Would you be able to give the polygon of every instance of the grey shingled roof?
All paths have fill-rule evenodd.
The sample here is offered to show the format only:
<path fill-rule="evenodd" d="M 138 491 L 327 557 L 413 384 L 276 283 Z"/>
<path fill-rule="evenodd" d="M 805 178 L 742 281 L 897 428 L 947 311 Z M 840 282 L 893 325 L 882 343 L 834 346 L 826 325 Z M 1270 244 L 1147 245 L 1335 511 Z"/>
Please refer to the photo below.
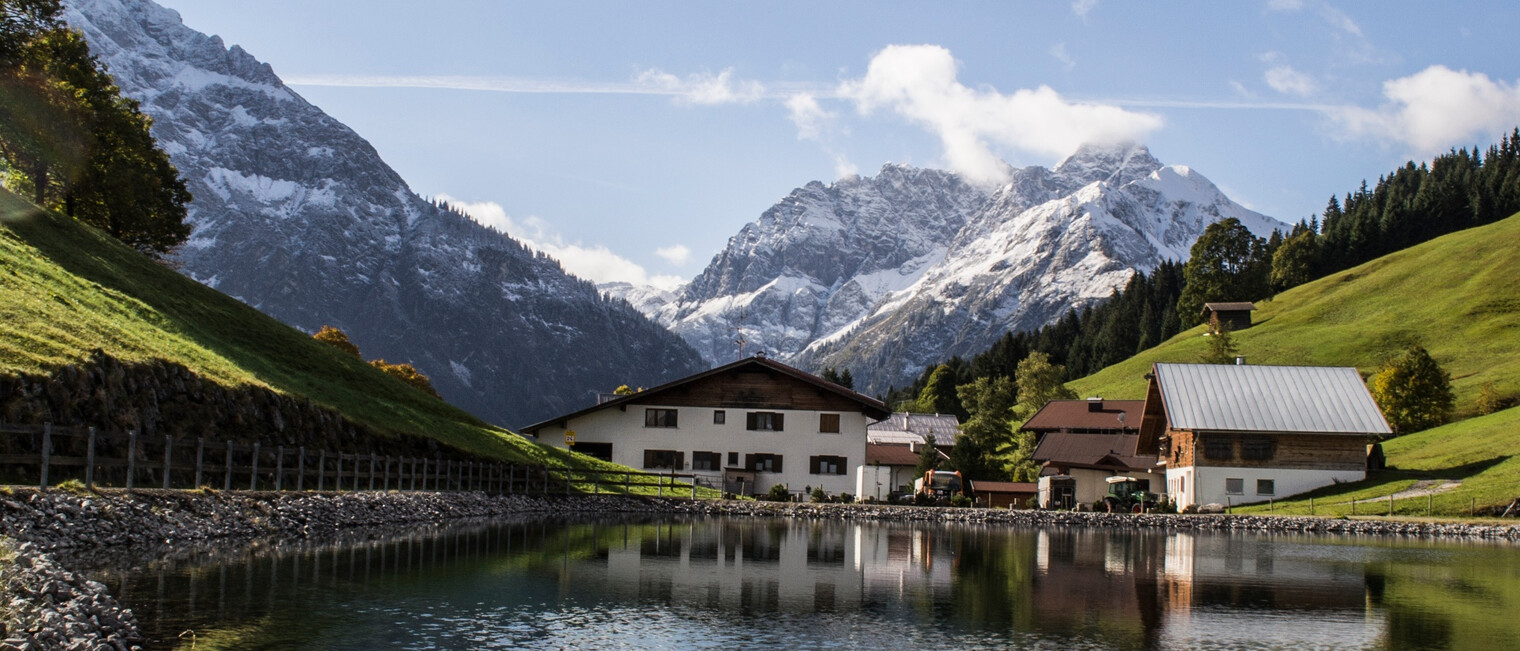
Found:
<path fill-rule="evenodd" d="M 1171 428 L 1187 430 L 1286 432 L 1389 435 L 1391 431 L 1355 368 L 1188 364 L 1158 364 L 1153 367 Z"/>

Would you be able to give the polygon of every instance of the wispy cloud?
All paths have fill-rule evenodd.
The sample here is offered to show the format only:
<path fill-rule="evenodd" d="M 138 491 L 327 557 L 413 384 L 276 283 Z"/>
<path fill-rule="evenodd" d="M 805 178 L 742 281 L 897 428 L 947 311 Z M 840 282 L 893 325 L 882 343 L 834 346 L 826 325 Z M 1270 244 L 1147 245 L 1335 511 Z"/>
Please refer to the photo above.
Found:
<path fill-rule="evenodd" d="M 1083 143 L 1137 140 L 1162 125 L 1160 116 L 1129 111 L 1113 105 L 1067 101 L 1047 85 L 1006 94 L 990 89 L 971 89 L 957 80 L 957 63 L 948 49 L 933 45 L 893 45 L 874 55 L 864 78 L 843 82 L 840 93 L 852 99 L 861 115 L 885 108 L 931 131 L 940 138 L 946 163 L 954 170 L 980 182 L 997 182 L 1006 178 L 1008 168 L 993 148 L 1002 148 L 1051 156 L 1065 156 Z"/>
<path fill-rule="evenodd" d="M 729 70 L 715 75 L 693 75 L 683 78 L 656 70 L 645 70 L 627 81 L 616 82 L 562 79 L 543 79 L 495 76 L 298 74 L 283 79 L 288 86 L 437 89 L 530 94 L 589 94 L 662 96 L 685 99 L 693 103 L 723 103 L 727 101 L 752 101 L 758 99 L 785 99 L 803 91 L 820 97 L 833 95 L 834 85 L 830 83 L 766 83 L 735 80 Z"/>
<path fill-rule="evenodd" d="M 797 128 L 799 139 L 818 140 L 822 138 L 826 129 L 837 118 L 837 114 L 823 109 L 813 94 L 802 93 L 794 95 L 786 100 L 789 118 Z"/>
<path fill-rule="evenodd" d="M 651 275 L 642 266 L 618 255 L 602 244 L 587 246 L 577 243 L 568 243 L 543 219 L 531 216 L 521 219 L 512 218 L 499 203 L 488 201 L 474 202 L 464 201 L 446 194 L 439 194 L 438 198 L 462 210 L 475 221 L 516 238 L 530 248 L 544 253 L 556 259 L 567 272 L 596 283 L 622 281 L 637 285 L 651 285 L 668 290 L 678 287 L 684 280 L 675 276 Z M 683 246 L 669 247 L 673 253 L 676 248 L 688 253 Z M 660 249 L 657 254 L 665 257 L 667 249 Z"/>
<path fill-rule="evenodd" d="M 1074 0 L 1071 4 L 1071 8 L 1074 14 L 1081 18 L 1086 19 L 1088 14 L 1096 5 L 1098 0 Z"/>
<path fill-rule="evenodd" d="M 1351 137 L 1370 138 L 1409 145 L 1424 154 L 1435 153 L 1482 135 L 1493 135 L 1514 127 L 1520 112 L 1520 79 L 1513 83 L 1490 79 L 1486 74 L 1434 65 L 1412 75 L 1383 82 L 1383 95 L 1389 101 L 1375 109 L 1360 107 L 1338 107 L 1326 112 Z"/>
<path fill-rule="evenodd" d="M 1050 48 L 1049 52 L 1051 56 L 1063 64 L 1066 69 L 1070 70 L 1076 67 L 1076 61 L 1067 53 L 1065 42 L 1059 42 Z"/>
<path fill-rule="evenodd" d="M 1268 69 L 1264 74 L 1264 79 L 1269 86 L 1280 93 L 1302 96 L 1306 97 L 1313 94 L 1317 89 L 1317 85 L 1311 76 L 1296 70 L 1290 66 L 1283 64 Z"/>
<path fill-rule="evenodd" d="M 677 244 L 656 249 L 655 254 L 661 258 L 674 265 L 680 265 L 684 264 L 689 260 L 691 252 L 689 248 L 683 245 Z"/>
<path fill-rule="evenodd" d="M 683 101 L 700 105 L 712 105 L 736 103 L 750 103 L 765 97 L 765 85 L 757 81 L 735 79 L 732 67 L 715 74 L 705 73 L 692 74 L 682 77 L 657 69 L 649 69 L 640 73 L 636 78 L 637 83 L 674 96 Z"/>

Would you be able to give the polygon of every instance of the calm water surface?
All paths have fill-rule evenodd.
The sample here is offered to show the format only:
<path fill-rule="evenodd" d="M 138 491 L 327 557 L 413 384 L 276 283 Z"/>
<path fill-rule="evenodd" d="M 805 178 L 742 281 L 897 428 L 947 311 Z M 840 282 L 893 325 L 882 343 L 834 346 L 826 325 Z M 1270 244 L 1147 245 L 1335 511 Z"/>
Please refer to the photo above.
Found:
<path fill-rule="evenodd" d="M 442 532 L 397 532 L 382 540 L 199 553 L 180 559 L 118 560 L 120 567 L 92 573 L 137 613 L 158 648 L 315 649 L 663 648 L 1086 649 L 1520 649 L 1520 547 L 1510 544 L 1292 535 L 1214 534 L 789 521 L 633 519 L 595 522 L 552 520 L 504 522 Z"/>

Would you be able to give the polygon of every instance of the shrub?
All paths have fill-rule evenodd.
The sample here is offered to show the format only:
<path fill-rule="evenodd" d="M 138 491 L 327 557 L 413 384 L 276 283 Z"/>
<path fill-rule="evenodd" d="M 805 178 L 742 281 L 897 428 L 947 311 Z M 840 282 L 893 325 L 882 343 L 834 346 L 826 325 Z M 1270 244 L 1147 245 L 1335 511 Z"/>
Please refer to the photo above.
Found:
<path fill-rule="evenodd" d="M 854 503 L 855 499 L 853 495 L 849 493 L 841 493 L 838 497 L 838 502 L 846 504 Z"/>
<path fill-rule="evenodd" d="M 971 507 L 973 503 L 972 499 L 963 494 L 957 493 L 951 497 L 950 504 L 952 507 L 963 508 Z"/>
<path fill-rule="evenodd" d="M 826 493 L 822 487 L 812 488 L 810 495 L 811 502 L 816 503 L 821 503 L 829 501 Z"/>
<path fill-rule="evenodd" d="M 791 501 L 791 495 L 787 486 L 783 484 L 775 484 L 769 490 L 766 496 L 767 501 L 782 502 L 787 502 Z"/>
<path fill-rule="evenodd" d="M 82 481 L 76 478 L 72 478 L 59 483 L 55 487 L 58 489 L 78 495 L 88 494 L 90 492 Z"/>

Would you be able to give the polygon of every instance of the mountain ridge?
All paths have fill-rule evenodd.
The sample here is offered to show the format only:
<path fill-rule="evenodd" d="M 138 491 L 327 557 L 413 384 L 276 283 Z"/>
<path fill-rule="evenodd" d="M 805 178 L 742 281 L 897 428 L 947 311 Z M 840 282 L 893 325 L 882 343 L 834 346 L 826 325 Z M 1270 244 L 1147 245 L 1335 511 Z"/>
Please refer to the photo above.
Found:
<path fill-rule="evenodd" d="M 195 229 L 174 260 L 187 275 L 310 333 L 325 324 L 342 328 L 367 354 L 414 363 L 448 400 L 483 418 L 497 423 L 522 424 L 581 406 L 588 391 L 625 383 L 652 384 L 704 368 L 688 345 L 622 302 L 605 296 L 589 282 L 566 274 L 557 262 L 502 234 L 417 196 L 366 140 L 287 88 L 270 67 L 240 48 L 186 27 L 177 13 L 145 0 L 68 0 L 65 20 L 82 31 L 125 95 L 138 99 L 154 123 L 152 129 L 194 194 L 187 219 Z"/>
<path fill-rule="evenodd" d="M 1011 170 L 1008 182 L 992 189 L 973 184 L 953 173 L 889 163 L 874 177 L 851 176 L 828 185 L 815 181 L 799 187 L 738 232 L 697 277 L 674 293 L 640 296 L 621 290 L 650 315 L 688 340 L 712 364 L 739 353 L 741 341 L 803 368 L 847 367 L 864 390 L 879 392 L 910 380 L 925 364 L 954 355 L 980 351 L 1006 331 L 1036 328 L 1071 310 L 1105 298 L 1137 271 L 1151 271 L 1162 259 L 1185 259 L 1192 243 L 1209 223 L 1236 216 L 1261 236 L 1287 226 L 1236 204 L 1204 177 L 1185 166 L 1162 164 L 1143 144 L 1084 145 L 1052 168 L 1033 166 Z"/>

